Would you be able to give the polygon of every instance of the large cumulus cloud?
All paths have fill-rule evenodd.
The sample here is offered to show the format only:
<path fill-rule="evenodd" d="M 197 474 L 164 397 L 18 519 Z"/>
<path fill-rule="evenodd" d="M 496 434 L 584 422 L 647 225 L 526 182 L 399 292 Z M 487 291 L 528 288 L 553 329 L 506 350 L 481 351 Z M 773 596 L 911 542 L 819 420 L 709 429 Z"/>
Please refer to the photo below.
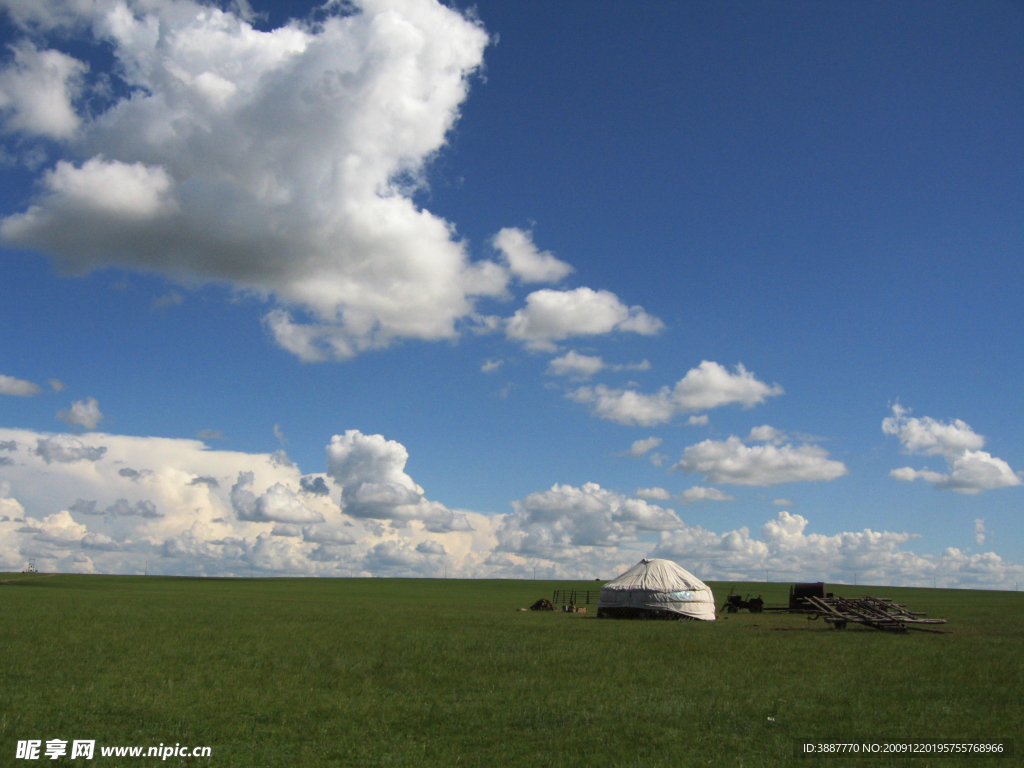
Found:
<path fill-rule="evenodd" d="M 355 449 L 346 461 L 336 448 L 346 440 L 339 435 L 332 444 L 330 475 L 303 475 L 297 466 L 274 455 L 211 450 L 201 441 L 91 433 L 71 437 L 0 428 L 0 447 L 11 461 L 0 466 L 0 570 L 21 570 L 34 557 L 40 570 L 82 570 L 86 552 L 92 571 L 120 573 L 142 572 L 148 566 L 151 573 L 241 575 L 256 569 L 265 574 L 318 575 L 371 575 L 379 565 L 391 574 L 430 576 L 442 575 L 446 567 L 472 575 L 494 545 L 493 528 L 500 522 L 472 512 L 454 511 L 422 497 L 422 490 L 404 472 L 404 446 L 377 435 L 347 434 Z M 411 488 L 412 506 L 388 505 L 388 483 Z M 405 570 L 379 556 L 386 551 L 412 552 Z M 340 487 L 335 475 L 348 484 Z"/>
<path fill-rule="evenodd" d="M 536 290 L 510 319 L 484 315 L 476 307 L 481 297 L 509 298 L 509 283 L 559 282 L 574 268 L 533 244 L 532 233 L 506 226 L 490 241 L 500 260 L 472 259 L 454 224 L 417 205 L 412 196 L 426 185 L 428 163 L 445 145 L 490 38 L 479 22 L 435 0 L 358 0 L 326 3 L 316 22 L 294 20 L 276 29 L 258 29 L 238 2 L 227 11 L 198 0 L 7 0 L 8 16 L 23 36 L 0 75 L 0 126 L 35 176 L 37 195 L 27 208 L 0 221 L 0 234 L 8 243 L 52 254 L 67 271 L 82 272 L 108 264 L 161 274 L 186 284 L 216 281 L 273 301 L 263 324 L 278 344 L 304 361 L 341 359 L 403 339 L 452 339 L 467 329 L 499 331 L 533 349 L 553 350 L 564 337 L 626 331 L 652 335 L 662 328 L 661 321 L 604 289 Z M 44 43 L 59 38 L 105 51 L 88 64 Z M 102 70 L 108 50 L 116 63 Z"/>
<path fill-rule="evenodd" d="M 548 491 L 536 492 L 513 504 L 515 513 L 507 518 L 498 533 L 501 551 L 535 555 L 554 560 L 568 560 L 583 554 L 581 548 L 604 547 L 636 543 L 642 534 L 676 528 L 683 525 L 674 512 L 640 499 L 630 497 L 603 488 L 595 483 L 587 483 L 580 487 L 556 484 Z"/>
<path fill-rule="evenodd" d="M 402 444 L 379 435 L 365 435 L 357 430 L 347 430 L 345 435 L 335 435 L 327 449 L 328 473 L 342 489 L 342 502 L 345 512 L 353 517 L 395 521 L 401 523 L 415 520 L 420 522 L 429 530 L 438 532 L 469 530 L 470 526 L 464 514 L 454 513 L 441 503 L 425 499 L 424 490 L 404 471 L 409 454 Z"/>
<path fill-rule="evenodd" d="M 298 498 L 297 494 L 285 485 L 279 482 L 271 486 L 261 496 L 256 496 L 249 488 L 253 485 L 254 472 L 240 472 L 237 481 L 232 487 L 230 495 L 233 509 L 240 520 L 263 522 L 280 522 L 288 524 L 313 523 L 325 521 L 323 514 L 310 509 Z"/>
<path fill-rule="evenodd" d="M 455 336 L 456 322 L 472 313 L 472 295 L 502 293 L 509 270 L 491 262 L 472 264 L 450 223 L 414 205 L 410 193 L 423 182 L 424 163 L 444 145 L 489 38 L 479 24 L 433 0 L 363 0 L 317 24 L 296 22 L 261 32 L 237 14 L 189 0 L 98 0 L 88 3 L 8 3 L 9 17 L 39 40 L 51 34 L 73 34 L 112 51 L 117 66 L 105 73 L 116 94 L 97 115 L 86 114 L 78 101 L 87 65 L 63 53 L 19 42 L 13 61 L 0 74 L 0 103 L 6 131 L 58 140 L 63 156 L 39 176 L 40 195 L 27 210 L 4 219 L 1 232 L 9 243 L 44 250 L 75 272 L 110 263 L 190 279 L 221 281 L 276 297 L 285 307 L 267 315 L 267 325 L 280 344 L 305 359 L 342 358 L 400 337 L 435 339 Z M 553 261 L 514 257 L 517 271 L 531 277 L 560 268 Z"/>

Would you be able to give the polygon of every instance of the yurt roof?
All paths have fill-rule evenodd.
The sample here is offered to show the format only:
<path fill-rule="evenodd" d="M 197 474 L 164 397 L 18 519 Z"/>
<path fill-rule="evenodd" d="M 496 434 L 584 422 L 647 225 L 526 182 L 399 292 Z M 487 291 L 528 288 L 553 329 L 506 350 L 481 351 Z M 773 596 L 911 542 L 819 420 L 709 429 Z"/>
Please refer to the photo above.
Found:
<path fill-rule="evenodd" d="M 672 592 L 683 590 L 707 590 L 708 588 L 701 580 L 671 560 L 663 559 L 643 559 L 623 574 L 605 585 L 603 589 L 640 590 Z"/>

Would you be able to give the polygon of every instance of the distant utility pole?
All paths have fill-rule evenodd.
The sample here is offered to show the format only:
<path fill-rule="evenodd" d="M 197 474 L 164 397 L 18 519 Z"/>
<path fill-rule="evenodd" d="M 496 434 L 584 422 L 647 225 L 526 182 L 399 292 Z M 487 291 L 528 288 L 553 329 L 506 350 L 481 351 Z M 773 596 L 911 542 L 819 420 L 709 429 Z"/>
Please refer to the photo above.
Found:
<path fill-rule="evenodd" d="M 533 572 L 533 577 L 535 581 L 536 579 L 536 567 L 534 567 Z"/>

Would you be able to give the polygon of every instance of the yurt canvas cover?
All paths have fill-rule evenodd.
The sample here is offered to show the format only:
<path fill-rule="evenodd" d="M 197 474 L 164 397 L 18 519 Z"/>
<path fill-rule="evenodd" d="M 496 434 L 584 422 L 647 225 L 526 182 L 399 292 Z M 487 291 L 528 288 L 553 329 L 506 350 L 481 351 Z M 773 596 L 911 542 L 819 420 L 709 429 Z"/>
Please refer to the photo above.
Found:
<path fill-rule="evenodd" d="M 624 574 L 606 584 L 601 590 L 598 605 L 598 615 L 630 614 L 637 610 L 677 614 L 681 617 L 712 621 L 716 619 L 714 598 L 710 588 L 697 578 L 674 562 L 664 559 L 644 559 Z"/>

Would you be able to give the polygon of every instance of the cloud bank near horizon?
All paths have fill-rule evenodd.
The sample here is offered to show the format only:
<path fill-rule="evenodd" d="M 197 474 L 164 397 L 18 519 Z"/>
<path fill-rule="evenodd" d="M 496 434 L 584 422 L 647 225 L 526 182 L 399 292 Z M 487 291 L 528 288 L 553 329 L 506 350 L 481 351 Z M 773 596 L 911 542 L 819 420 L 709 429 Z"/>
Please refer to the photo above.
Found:
<path fill-rule="evenodd" d="M 745 527 L 719 533 L 686 522 L 674 510 L 660 505 L 671 497 L 662 489 L 640 489 L 631 496 L 588 482 L 579 487 L 558 484 L 514 502 L 510 513 L 489 515 L 449 508 L 433 499 L 404 471 L 409 453 L 399 442 L 353 430 L 334 436 L 325 450 L 325 471 L 305 474 L 282 454 L 255 454 L 209 449 L 202 441 L 89 433 L 76 436 L 0 428 L 0 450 L 9 461 L 0 465 L 0 570 L 20 570 L 34 557 L 40 570 L 76 572 L 179 574 L 183 575 L 398 576 L 525 578 L 536 572 L 545 578 L 610 578 L 646 556 L 671 557 L 703 578 L 760 580 L 765 571 L 790 580 L 850 581 L 854 571 L 862 583 L 1007 588 L 1024 576 L 1024 567 L 1007 564 L 996 553 L 948 549 L 940 555 L 919 555 L 905 548 L 919 534 L 868 530 L 826 536 L 808 532 L 809 519 L 783 510 L 763 525 L 758 539 Z M 700 488 L 681 502 L 729 498 L 713 489 Z"/>

